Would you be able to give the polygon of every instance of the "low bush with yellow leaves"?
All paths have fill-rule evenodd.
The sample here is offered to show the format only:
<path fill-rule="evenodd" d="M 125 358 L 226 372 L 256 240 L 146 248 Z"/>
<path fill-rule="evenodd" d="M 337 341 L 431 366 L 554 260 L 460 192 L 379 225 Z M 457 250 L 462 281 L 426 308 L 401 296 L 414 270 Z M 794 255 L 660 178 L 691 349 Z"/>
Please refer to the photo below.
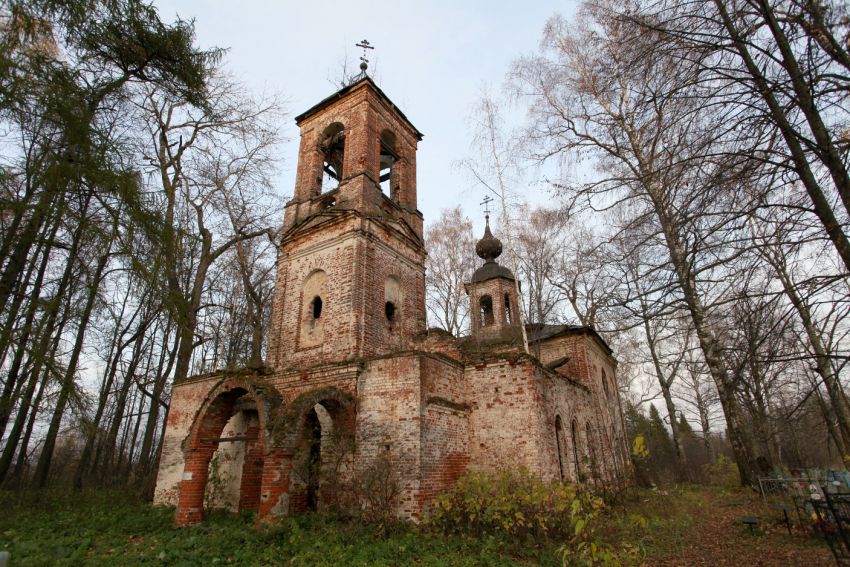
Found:
<path fill-rule="evenodd" d="M 461 477 L 453 488 L 435 498 L 429 517 L 429 526 L 442 532 L 480 536 L 490 535 L 522 542 L 533 540 L 539 542 L 560 543 L 558 553 L 565 565 L 621 565 L 617 554 L 606 545 L 595 540 L 594 533 L 596 519 L 607 509 L 602 499 L 585 490 L 580 490 L 574 485 L 557 482 L 544 482 L 524 469 L 514 469 L 495 474 L 470 472 Z"/>
<path fill-rule="evenodd" d="M 574 485 L 555 482 L 547 483 L 530 474 L 526 469 L 514 469 L 494 475 L 477 472 L 470 472 L 461 477 L 453 489 L 438 496 L 434 501 L 430 516 L 430 524 L 443 531 L 451 533 L 464 533 L 473 535 L 500 534 L 516 537 L 530 536 L 536 539 L 556 537 L 560 538 L 568 534 L 580 534 L 604 506 L 603 501 L 585 492 L 579 492 Z"/>
<path fill-rule="evenodd" d="M 732 489 L 740 485 L 740 478 L 737 465 L 727 457 L 721 453 L 714 462 L 703 466 L 703 472 L 707 483 L 711 485 L 725 488 Z"/>

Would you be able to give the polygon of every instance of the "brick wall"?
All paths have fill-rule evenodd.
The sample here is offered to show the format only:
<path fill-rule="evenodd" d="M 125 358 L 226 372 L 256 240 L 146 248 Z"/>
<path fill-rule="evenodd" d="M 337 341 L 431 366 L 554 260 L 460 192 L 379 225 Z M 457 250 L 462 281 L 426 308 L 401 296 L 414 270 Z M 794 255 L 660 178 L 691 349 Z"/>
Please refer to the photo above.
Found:
<path fill-rule="evenodd" d="M 412 353 L 367 361 L 358 383 L 358 406 L 357 421 L 358 443 L 358 466 L 362 469 L 367 467 L 382 454 L 388 457 L 395 467 L 395 481 L 401 489 L 395 510 L 400 517 L 418 518 L 419 510 L 418 503 L 420 486 L 419 475 L 421 464 L 421 360 L 419 355 Z"/>
<path fill-rule="evenodd" d="M 468 386 L 464 365 L 434 356 L 423 356 L 421 360 L 422 370 L 422 412 L 421 491 L 419 495 L 419 504 L 424 513 L 437 493 L 447 490 L 466 470 L 470 453 L 470 415 L 471 411 L 470 398 L 472 394 Z"/>
<path fill-rule="evenodd" d="M 545 407 L 539 369 L 527 358 L 508 360 L 499 358 L 467 368 L 466 374 L 469 390 L 473 393 L 470 420 L 472 433 L 469 468 L 492 472 L 512 467 L 523 466 L 545 478 L 552 478 L 551 458 L 547 455 L 545 439 Z"/>
<path fill-rule="evenodd" d="M 540 358 L 544 364 L 568 356 L 568 361 L 557 368 L 557 373 L 570 380 L 575 380 L 586 387 L 588 391 L 579 390 L 566 381 L 553 378 L 553 403 L 556 414 L 561 416 L 564 425 L 570 476 L 575 481 L 571 428 L 574 421 L 577 425 L 576 435 L 582 476 L 598 476 L 603 481 L 627 474 L 628 462 L 628 450 L 615 376 L 616 360 L 588 332 L 579 331 L 546 340 L 539 345 Z M 602 381 L 603 368 L 608 382 L 607 393 Z M 589 464 L 592 456 L 595 466 L 595 472 Z M 590 440 L 587 434 L 588 423 L 591 429 Z M 554 421 L 550 424 L 554 432 Z"/>

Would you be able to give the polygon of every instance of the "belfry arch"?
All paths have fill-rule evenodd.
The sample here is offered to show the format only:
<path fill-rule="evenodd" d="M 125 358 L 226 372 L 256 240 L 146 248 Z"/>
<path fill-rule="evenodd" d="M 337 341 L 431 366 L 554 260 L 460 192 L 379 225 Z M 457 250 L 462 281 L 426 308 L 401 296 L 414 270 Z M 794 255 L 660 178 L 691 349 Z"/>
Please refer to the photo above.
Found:
<path fill-rule="evenodd" d="M 334 122 L 324 129 L 318 148 L 322 157 L 322 170 L 320 176 L 320 183 L 319 192 L 324 193 L 336 189 L 342 180 L 344 175 L 345 149 L 345 129 L 342 123 Z"/>

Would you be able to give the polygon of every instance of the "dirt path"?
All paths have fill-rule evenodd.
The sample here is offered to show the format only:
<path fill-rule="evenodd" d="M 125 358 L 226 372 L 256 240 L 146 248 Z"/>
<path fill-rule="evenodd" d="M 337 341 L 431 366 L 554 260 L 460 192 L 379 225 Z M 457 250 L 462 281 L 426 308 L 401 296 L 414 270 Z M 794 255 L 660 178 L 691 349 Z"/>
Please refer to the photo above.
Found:
<path fill-rule="evenodd" d="M 660 566 L 796 566 L 804 567 L 836 565 L 831 552 L 820 539 L 804 534 L 798 524 L 793 526 L 791 536 L 787 532 L 781 513 L 770 509 L 754 494 L 741 491 L 726 494 L 705 495 L 703 505 L 691 512 L 692 524 L 685 529 L 675 551 L 662 557 L 648 558 L 647 565 Z M 760 522 L 753 533 L 742 522 L 743 516 L 757 516 Z"/>

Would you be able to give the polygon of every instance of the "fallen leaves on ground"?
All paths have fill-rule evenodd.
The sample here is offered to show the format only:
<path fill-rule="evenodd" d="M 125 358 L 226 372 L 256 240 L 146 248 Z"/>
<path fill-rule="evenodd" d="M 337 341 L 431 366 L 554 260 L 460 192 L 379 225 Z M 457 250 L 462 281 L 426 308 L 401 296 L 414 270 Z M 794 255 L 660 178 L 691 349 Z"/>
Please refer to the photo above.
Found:
<path fill-rule="evenodd" d="M 663 567 L 684 566 L 752 566 L 756 567 L 783 566 L 826 566 L 835 564 L 832 554 L 819 534 L 811 532 L 807 524 L 803 530 L 792 513 L 792 534 L 789 536 L 781 511 L 772 510 L 754 493 L 743 490 L 726 491 L 709 487 L 696 488 L 695 506 L 688 512 L 691 522 L 681 530 L 676 542 L 667 542 L 669 548 L 654 556 L 647 557 L 647 565 Z M 744 516 L 756 516 L 759 521 L 752 531 L 741 521 Z"/>

